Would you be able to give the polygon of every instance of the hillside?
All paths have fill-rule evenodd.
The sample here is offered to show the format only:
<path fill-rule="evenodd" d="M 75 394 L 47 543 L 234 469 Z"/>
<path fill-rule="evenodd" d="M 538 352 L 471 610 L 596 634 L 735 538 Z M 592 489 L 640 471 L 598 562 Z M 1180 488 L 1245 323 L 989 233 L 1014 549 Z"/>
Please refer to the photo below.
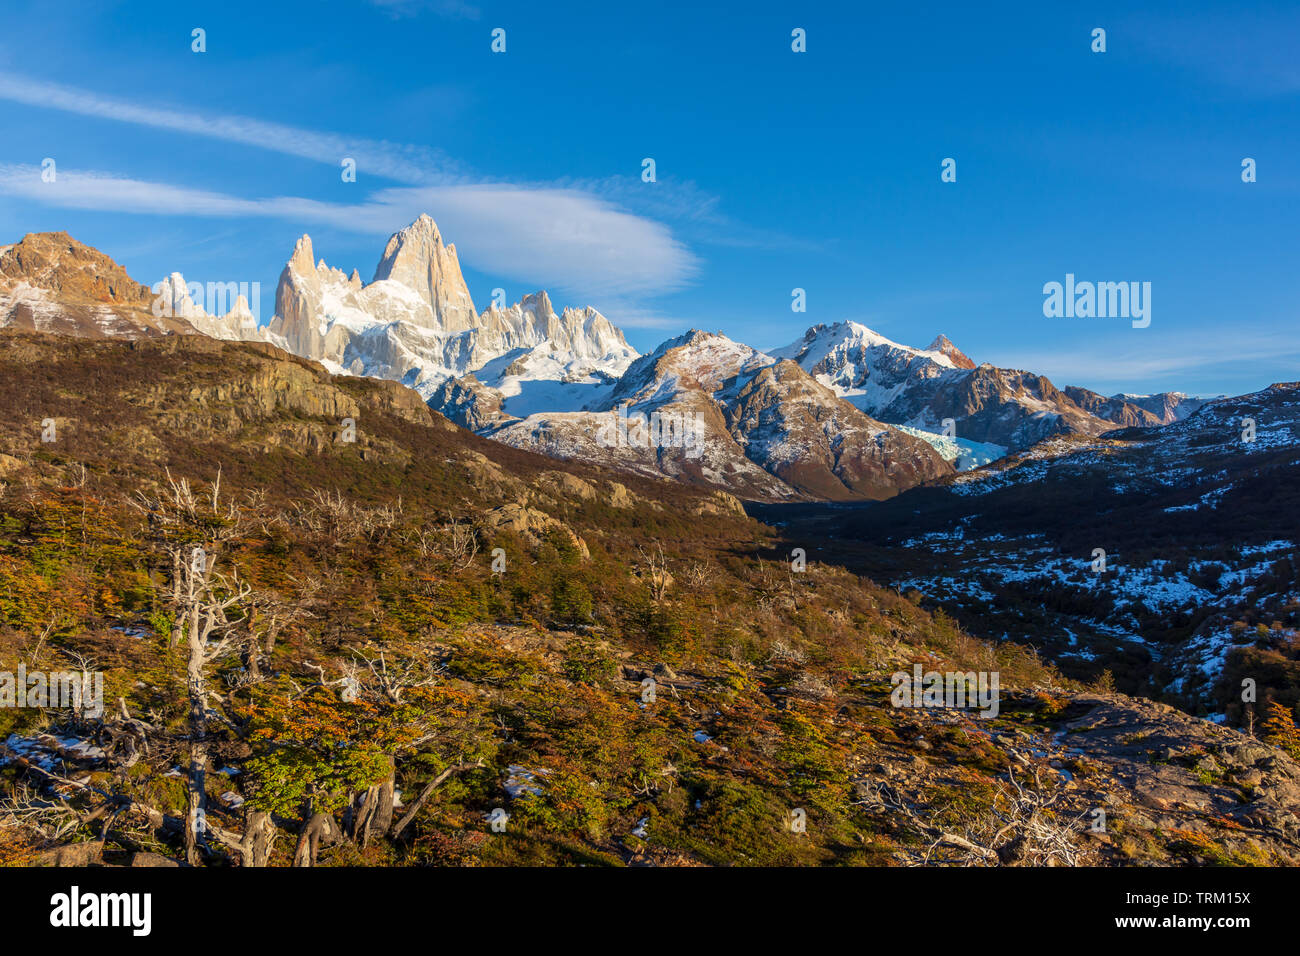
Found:
<path fill-rule="evenodd" d="M 1119 687 L 1240 725 L 1247 721 L 1241 682 L 1247 678 L 1291 709 L 1300 701 L 1300 661 L 1296 637 L 1300 621 L 1300 506 L 1295 490 L 1300 480 L 1300 383 L 1281 383 L 1256 393 L 1210 402 L 1175 424 L 1113 431 L 1098 439 L 1063 438 L 877 506 L 852 511 L 764 510 L 767 520 L 784 522 L 787 536 L 815 553 L 905 590 L 915 589 L 978 635 L 1013 638 L 1036 648 L 1070 675 L 1090 680 L 1109 669 Z"/>
<path fill-rule="evenodd" d="M 548 459 L 475 436 L 431 412 L 416 393 L 393 382 L 339 376 L 266 345 L 181 336 L 116 341 L 0 331 L 0 476 L 0 669 L 102 671 L 105 712 L 0 708 L 0 853 L 7 862 L 242 865 L 765 864 L 1053 864 L 1296 863 L 1300 767 L 1283 750 L 1160 705 L 1073 683 L 1013 644 L 987 645 L 963 633 L 952 620 L 827 562 L 791 563 L 775 531 L 746 517 L 735 499 L 709 490 Z M 890 675 L 913 668 L 997 672 L 1002 690 L 994 716 L 963 709 L 893 707 Z"/>

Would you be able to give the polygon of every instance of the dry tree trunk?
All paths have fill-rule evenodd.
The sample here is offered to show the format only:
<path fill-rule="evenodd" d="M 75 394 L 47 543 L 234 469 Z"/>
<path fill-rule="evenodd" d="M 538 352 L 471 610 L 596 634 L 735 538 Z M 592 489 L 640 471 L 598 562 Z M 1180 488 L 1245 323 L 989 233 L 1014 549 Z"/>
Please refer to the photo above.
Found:
<path fill-rule="evenodd" d="M 364 847 L 368 845 L 372 835 L 381 838 L 387 836 L 392 826 L 395 800 L 395 765 L 390 757 L 387 777 L 382 781 L 367 788 L 354 806 L 351 822 L 344 820 L 350 836 Z"/>
<path fill-rule="evenodd" d="M 178 547 L 171 550 L 172 566 L 172 590 L 171 601 L 174 614 L 169 645 L 173 649 L 177 647 L 182 640 L 185 616 L 183 612 L 182 583 L 182 550 Z"/>
<path fill-rule="evenodd" d="M 196 600 L 191 607 L 189 634 L 189 657 L 187 667 L 187 686 L 189 701 L 190 740 L 189 744 L 190 762 L 188 778 L 187 823 L 185 835 L 185 859 L 192 867 L 200 864 L 200 825 L 204 818 L 205 786 L 207 759 L 206 679 L 204 672 L 204 634 L 199 625 L 199 606 Z"/>
<path fill-rule="evenodd" d="M 372 829 L 381 837 L 387 836 L 393 823 L 395 796 L 395 764 L 390 756 L 388 775 L 378 788 L 376 811 L 371 822 Z"/>
<path fill-rule="evenodd" d="M 247 867 L 267 867 L 277 834 L 276 829 L 269 814 L 261 811 L 251 811 L 246 818 L 244 838 L 240 847 L 243 865 Z"/>
<path fill-rule="evenodd" d="M 294 856 L 293 867 L 312 867 L 316 865 L 319 849 L 322 845 L 329 845 L 337 841 L 340 835 L 332 815 L 323 812 L 311 814 L 307 822 L 300 833 Z"/>

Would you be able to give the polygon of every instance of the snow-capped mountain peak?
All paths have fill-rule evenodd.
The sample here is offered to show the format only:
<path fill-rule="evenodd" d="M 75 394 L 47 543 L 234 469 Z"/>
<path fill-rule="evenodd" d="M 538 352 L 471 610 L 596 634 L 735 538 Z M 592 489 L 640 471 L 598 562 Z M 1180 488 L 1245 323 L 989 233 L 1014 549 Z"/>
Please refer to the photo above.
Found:
<path fill-rule="evenodd" d="M 926 351 L 940 354 L 946 357 L 957 368 L 971 369 L 976 367 L 974 362 L 962 352 L 945 336 L 940 333 L 928 347 Z"/>
<path fill-rule="evenodd" d="M 299 239 L 281 275 L 270 332 L 282 337 L 290 351 L 321 362 L 333 371 L 397 379 L 417 389 L 427 399 L 448 381 L 476 371 L 478 387 L 497 388 L 524 379 L 560 382 L 617 376 L 637 355 L 617 328 L 595 309 L 567 309 L 557 315 L 545 291 L 526 296 L 517 304 L 478 313 L 463 277 L 454 244 L 446 244 L 433 218 L 424 215 L 389 238 L 370 284 L 363 284 L 356 269 L 349 275 L 320 261 L 313 265 L 314 251 L 308 235 Z"/>
<path fill-rule="evenodd" d="M 415 292 L 429 307 L 430 327 L 446 332 L 458 332 L 477 327 L 477 312 L 462 274 L 454 245 L 445 244 L 434 219 L 423 213 L 416 221 L 390 237 L 374 273 L 374 282 L 391 281 L 396 282 Z"/>
<path fill-rule="evenodd" d="M 926 350 L 899 344 L 855 322 L 812 326 L 801 339 L 771 354 L 795 361 L 820 382 L 877 420 L 916 430 L 950 453 L 952 447 L 963 448 L 961 460 L 978 463 L 1007 450 L 1020 451 L 1053 434 L 1068 433 L 1095 435 L 1115 427 L 1174 419 L 1172 413 L 1148 415 L 1143 409 L 1123 400 L 1111 400 L 1082 388 L 1057 389 L 1046 377 L 986 364 L 977 366 L 944 335 L 937 336 Z"/>

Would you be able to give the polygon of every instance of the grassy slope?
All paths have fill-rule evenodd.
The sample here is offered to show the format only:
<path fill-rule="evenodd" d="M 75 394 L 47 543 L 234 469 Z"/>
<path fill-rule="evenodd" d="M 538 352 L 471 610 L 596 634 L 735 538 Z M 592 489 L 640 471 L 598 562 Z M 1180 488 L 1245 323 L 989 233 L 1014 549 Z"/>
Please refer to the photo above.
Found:
<path fill-rule="evenodd" d="M 447 425 L 390 383 L 330 378 L 313 365 L 262 347 L 191 339 L 123 344 L 61 339 L 0 332 L 0 513 L 0 668 L 65 669 L 71 653 L 87 654 L 106 675 L 106 696 L 152 724 L 149 752 L 129 767 L 94 763 L 81 767 L 96 785 L 177 815 L 183 806 L 182 778 L 166 774 L 185 760 L 184 660 L 169 647 L 168 568 L 134 494 L 156 494 L 168 470 L 237 502 L 241 530 L 218 559 L 254 586 L 262 603 L 243 624 L 260 641 L 276 625 L 279 639 L 252 682 L 239 652 L 219 660 L 213 766 L 240 772 L 208 775 L 210 814 L 237 831 L 248 807 L 272 811 L 283 834 L 272 862 L 288 863 L 307 802 L 340 817 L 351 796 L 384 776 L 391 758 L 406 801 L 448 766 L 482 760 L 483 767 L 450 777 L 399 840 L 345 841 L 322 852 L 322 863 L 355 863 L 887 863 L 913 859 L 942 831 L 980 836 L 1008 809 L 1007 771 L 1061 797 L 1052 819 L 1076 820 L 1110 795 L 1111 834 L 1077 843 L 1100 862 L 1267 862 L 1292 852 L 1267 823 L 1255 833 L 1206 812 L 1150 821 L 1112 766 L 1052 745 L 1052 732 L 1093 705 L 1024 650 L 974 641 L 949 621 L 845 571 L 813 562 L 803 574 L 757 556 L 777 543 L 771 530 L 734 512 L 733 503 L 683 486 L 612 475 L 504 448 Z M 889 707 L 888 674 L 920 660 L 928 669 L 999 670 L 1005 700 L 999 719 Z M 105 859 L 118 862 L 135 849 L 176 856 L 175 835 L 128 816 L 117 822 Z M 361 699 L 344 703 L 333 680 L 380 655 L 388 672 L 410 671 L 412 688 L 394 704 L 363 665 Z M 0 737 L 50 728 L 87 738 L 98 729 L 53 712 L 2 710 Z M 1223 788 L 1227 807 L 1252 796 L 1229 775 L 1203 780 L 1193 764 L 1214 741 L 1196 739 L 1170 765 L 1196 786 Z M 512 503 L 539 509 L 579 536 L 589 558 L 563 528 L 518 532 L 492 524 L 492 510 Z M 0 853 L 13 862 L 39 859 L 50 837 L 9 818 L 0 831 Z M 505 790 L 514 766 L 530 772 L 538 794 L 512 799 Z M 673 580 L 660 598 L 649 554 L 662 547 Z M 498 806 L 512 814 L 506 834 L 492 834 L 483 818 Z M 274 602 L 299 606 L 302 615 L 273 626 Z M 339 442 L 342 412 L 357 420 L 358 442 Z M 0 771 L 5 791 L 30 781 L 12 764 Z M 458 553 L 456 529 L 473 528 L 476 553 Z M 791 808 L 807 811 L 806 834 L 784 827 Z M 642 706 L 642 676 L 658 677 L 657 700 Z M 56 843 L 98 837 L 98 829 L 73 826 Z M 41 420 L 58 421 L 58 442 L 39 441 Z M 491 551 L 505 550 L 506 573 L 492 574 Z M 224 809 L 227 792 L 247 799 L 243 809 Z"/>

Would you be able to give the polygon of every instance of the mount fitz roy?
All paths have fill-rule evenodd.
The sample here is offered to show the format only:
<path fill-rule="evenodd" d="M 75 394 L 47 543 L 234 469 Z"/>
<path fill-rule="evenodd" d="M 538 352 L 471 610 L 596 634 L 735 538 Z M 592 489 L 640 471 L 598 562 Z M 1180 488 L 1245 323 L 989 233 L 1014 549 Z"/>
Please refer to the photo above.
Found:
<path fill-rule="evenodd" d="M 62 233 L 33 234 L 0 250 L 0 325 L 92 337 L 133 337 L 196 333 L 223 340 L 262 341 L 320 364 L 333 373 L 395 380 L 417 391 L 431 408 L 464 427 L 512 446 L 642 474 L 716 487 L 750 498 L 773 501 L 879 499 L 1025 449 L 1047 437 L 1074 434 L 1094 436 L 1117 427 L 1151 426 L 1183 419 L 1202 403 L 1179 394 L 1107 397 L 1081 388 L 1058 389 L 1043 376 L 974 362 L 942 335 L 923 350 L 900 345 L 854 322 L 815 326 L 791 345 L 765 353 L 716 333 L 691 330 L 641 357 L 615 325 L 593 307 L 555 309 L 545 290 L 479 312 L 462 275 L 455 245 L 446 243 L 433 219 L 425 214 L 389 238 L 369 283 L 318 260 L 309 235 L 299 238 L 279 278 L 273 319 L 260 327 L 245 296 L 233 294 L 230 311 L 214 316 L 192 299 L 183 276 L 174 272 L 151 289 L 132 280 L 114 260 Z M 661 422 L 677 423 L 674 441 L 634 440 Z M 635 438 L 611 442 L 611 432 Z"/>

